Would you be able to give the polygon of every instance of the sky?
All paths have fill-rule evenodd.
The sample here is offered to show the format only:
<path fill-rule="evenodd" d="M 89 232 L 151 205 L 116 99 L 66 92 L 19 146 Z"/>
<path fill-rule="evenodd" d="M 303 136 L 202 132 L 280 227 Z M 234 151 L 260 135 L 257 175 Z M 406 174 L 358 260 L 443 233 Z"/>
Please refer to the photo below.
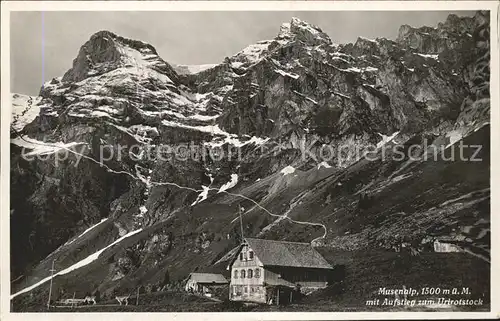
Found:
<path fill-rule="evenodd" d="M 464 11 L 427 11 L 423 12 L 407 11 L 306 11 L 300 12 L 278 11 L 260 11 L 224 12 L 220 11 L 162 12 L 76 12 L 32 12 L 11 12 L 11 92 L 37 95 L 43 82 L 62 75 L 69 69 L 81 46 L 96 32 L 102 30 L 109 30 L 121 36 L 144 41 L 154 46 L 165 61 L 176 64 L 203 64 L 220 63 L 226 56 L 231 56 L 247 46 L 261 40 L 272 39 L 277 35 L 281 24 L 290 21 L 293 16 L 318 26 L 336 43 L 354 42 L 358 36 L 370 38 L 384 37 L 395 40 L 400 25 L 407 24 L 417 27 L 424 25 L 434 27 L 451 13 L 461 16 L 472 16 L 474 12 Z"/>

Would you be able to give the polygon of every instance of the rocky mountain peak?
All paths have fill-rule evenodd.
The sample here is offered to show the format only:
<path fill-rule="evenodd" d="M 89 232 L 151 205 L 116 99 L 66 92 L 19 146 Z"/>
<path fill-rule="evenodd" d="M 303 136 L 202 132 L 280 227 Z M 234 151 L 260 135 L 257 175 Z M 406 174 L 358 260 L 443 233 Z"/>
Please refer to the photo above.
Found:
<path fill-rule="evenodd" d="M 232 57 L 228 58 L 233 67 L 238 67 L 251 65 L 262 60 L 263 58 L 268 56 L 278 48 L 285 47 L 291 44 L 295 44 L 302 48 L 309 47 L 309 49 L 316 46 L 323 45 L 332 45 L 332 42 L 329 36 L 318 27 L 294 17 L 289 23 L 284 23 L 280 26 L 280 30 L 275 39 L 258 41 L 257 43 L 250 45 L 239 52 Z"/>
<path fill-rule="evenodd" d="M 379 47 L 379 43 L 376 40 L 363 37 L 358 37 L 354 45 L 355 47 L 362 48 L 370 49 L 375 50 Z"/>
<path fill-rule="evenodd" d="M 402 25 L 399 29 L 398 36 L 396 41 L 405 48 L 416 50 L 421 53 L 430 54 L 439 54 L 443 52 L 462 50 L 471 46 L 472 34 L 476 24 L 475 18 L 469 17 L 459 17 L 452 14 L 448 16 L 445 22 L 439 23 L 437 27 L 433 27 L 425 26 L 416 28 L 408 25 Z"/>
<path fill-rule="evenodd" d="M 453 34 L 453 36 L 462 34 L 467 33 L 471 33 L 475 25 L 476 17 L 459 17 L 454 14 L 450 14 L 444 22 L 440 22 L 436 27 L 424 26 L 416 28 L 405 24 L 400 27 L 397 38 L 399 43 L 403 40 L 416 34 L 422 36 L 430 38 L 435 38 L 439 36 L 443 37 L 446 35 Z"/>
<path fill-rule="evenodd" d="M 439 23 L 438 25 L 438 29 L 446 29 L 451 32 L 457 32 L 459 33 L 470 32 L 471 30 L 474 26 L 474 18 L 472 17 L 458 17 L 458 16 L 454 14 L 450 14 L 444 23 Z"/>
<path fill-rule="evenodd" d="M 297 39 L 312 45 L 316 45 L 324 43 L 331 44 L 332 42 L 329 36 L 325 33 L 318 27 L 313 25 L 298 18 L 293 17 L 290 23 L 285 23 L 281 25 L 279 35 L 278 33 L 277 39 Z"/>
<path fill-rule="evenodd" d="M 147 66 L 150 68 L 165 74 L 172 78 L 177 77 L 171 66 L 161 59 L 153 46 L 147 43 L 119 36 L 109 31 L 104 30 L 93 34 L 90 38 L 81 48 L 77 56 L 73 61 L 73 65 L 71 69 L 66 72 L 62 79 L 63 82 L 78 82 L 91 76 L 99 75 L 121 67 Z"/>

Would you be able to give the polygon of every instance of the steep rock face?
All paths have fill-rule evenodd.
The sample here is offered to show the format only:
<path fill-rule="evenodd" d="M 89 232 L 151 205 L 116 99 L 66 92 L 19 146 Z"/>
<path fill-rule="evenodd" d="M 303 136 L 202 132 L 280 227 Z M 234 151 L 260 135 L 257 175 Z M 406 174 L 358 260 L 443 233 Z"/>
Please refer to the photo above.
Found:
<path fill-rule="evenodd" d="M 488 110 L 486 65 L 488 20 L 481 12 L 473 18 L 450 18 L 436 29 L 403 27 L 397 40 L 360 38 L 353 44 L 335 45 L 322 30 L 296 18 L 282 25 L 276 38 L 253 44 L 218 64 L 204 68 L 172 67 L 158 56 L 153 46 L 105 32 L 97 33 L 82 47 L 71 69 L 62 77 L 43 84 L 39 98 L 16 100 L 28 110 L 39 110 L 37 117 L 16 127 L 11 136 L 11 220 L 12 232 L 13 293 L 34 285 L 24 293 L 42 293 L 46 288 L 37 286 L 46 276 L 54 258 L 59 272 L 53 286 L 64 293 L 99 290 L 106 294 L 130 291 L 139 285 L 160 283 L 166 269 L 179 281 L 194 269 L 219 269 L 228 259 L 241 238 L 237 211 L 244 208 L 244 235 L 309 242 L 338 248 L 390 248 L 406 241 L 419 250 L 429 251 L 428 239 L 449 236 L 469 251 L 487 258 L 489 254 L 489 149 L 481 150 L 482 162 L 414 160 L 410 145 L 420 146 L 416 156 L 431 155 L 432 147 L 455 150 L 458 139 L 489 146 Z M 403 159 L 384 158 L 385 147 L 402 145 Z M 14 301 L 20 309 L 34 301 L 22 292 Z M 376 160 L 368 160 L 361 151 L 375 145 Z M 451 34 L 449 40 L 438 40 L 443 30 Z M 421 33 L 431 33 L 430 43 L 419 38 Z M 321 156 L 327 146 L 335 153 Z M 68 148 L 74 152 L 61 160 Z M 84 285 L 77 281 L 83 277 L 88 280 Z M 23 152 L 35 160 L 21 158 Z"/>
<path fill-rule="evenodd" d="M 473 62 L 472 52 L 475 45 L 473 37 L 474 31 L 482 19 L 482 14 L 478 12 L 474 17 L 458 17 L 455 15 L 450 15 L 444 23 L 439 23 L 437 28 L 426 27 L 414 28 L 407 25 L 401 26 L 396 41 L 401 45 L 419 52 L 437 55 L 445 62 L 447 68 L 455 72 L 459 72 L 466 82 L 469 80 L 471 71 L 470 67 Z"/>
<path fill-rule="evenodd" d="M 330 124 L 331 134 L 343 134 L 351 131 L 360 134 L 364 131 L 373 137 L 376 132 L 391 133 L 397 129 L 407 128 L 411 132 L 440 120 L 457 117 L 459 105 L 467 93 L 466 85 L 456 72 L 450 71 L 438 57 L 425 51 L 421 53 L 398 47 L 397 43 L 385 39 L 373 40 L 360 38 L 353 44 L 338 47 L 333 45 L 327 36 L 312 28 L 319 35 L 316 43 L 312 42 L 301 33 L 295 34 L 294 24 L 299 24 L 296 20 L 283 26 L 278 37 L 271 41 L 262 42 L 255 47 L 250 47 L 235 56 L 230 65 L 243 69 L 234 81 L 232 93 L 238 100 L 232 99 L 220 120 L 221 126 L 233 132 L 252 135 L 256 133 L 268 135 L 273 131 L 273 123 L 288 126 L 292 123 L 310 128 L 325 127 L 313 122 L 305 122 L 292 108 L 297 105 L 297 110 L 307 110 L 306 115 L 314 114 L 317 106 L 335 106 L 334 114 L 338 113 L 339 117 L 334 117 Z M 363 122 L 357 125 L 344 119 L 358 119 L 360 113 L 373 123 Z M 243 57 L 252 57 L 253 64 L 246 62 L 242 64 Z M 291 120 L 283 122 L 284 114 Z M 285 131 L 279 129 L 275 131 L 281 134 Z M 262 84 L 255 80 L 267 80 Z M 345 128 L 346 123 L 351 127 Z"/>
<path fill-rule="evenodd" d="M 450 15 L 445 23 L 440 23 L 437 28 L 427 27 L 416 28 L 406 25 L 401 26 L 396 41 L 406 47 L 414 49 L 420 52 L 436 53 L 438 54 L 445 51 L 460 49 L 464 44 L 464 39 L 471 38 L 474 27 L 474 18 L 470 17 L 463 17 L 459 18 L 456 16 Z"/>
<path fill-rule="evenodd" d="M 470 94 L 463 102 L 461 106 L 461 112 L 457 121 L 457 128 L 465 127 L 473 128 L 479 124 L 489 122 L 490 114 L 490 93 L 489 89 L 490 81 L 490 55 L 489 12 L 478 12 L 475 16 L 475 28 L 473 34 L 473 39 L 475 44 L 473 57 L 476 57 L 473 61 L 469 81 Z"/>
<path fill-rule="evenodd" d="M 122 66 L 127 67 L 139 66 L 147 63 L 149 67 L 175 80 L 177 76 L 172 67 L 159 57 L 154 47 L 141 41 L 132 40 L 118 36 L 108 31 L 101 31 L 94 34 L 81 48 L 77 56 L 73 62 L 73 67 L 65 73 L 61 80 L 64 82 L 79 82 L 89 77 L 105 73 Z"/>
<path fill-rule="evenodd" d="M 25 126 L 33 121 L 38 115 L 40 111 L 38 107 L 38 103 L 41 99 L 41 96 L 36 97 L 20 94 L 12 94 L 12 115 L 11 126 L 13 130 L 18 131 L 22 130 Z"/>

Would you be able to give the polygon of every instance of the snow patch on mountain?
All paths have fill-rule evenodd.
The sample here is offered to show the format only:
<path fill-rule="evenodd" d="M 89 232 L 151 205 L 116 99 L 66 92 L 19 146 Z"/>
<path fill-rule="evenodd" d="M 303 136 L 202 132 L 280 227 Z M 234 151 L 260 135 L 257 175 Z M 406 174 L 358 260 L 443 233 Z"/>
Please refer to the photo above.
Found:
<path fill-rule="evenodd" d="M 344 98 L 346 99 L 350 99 L 352 98 L 348 96 L 338 92 L 333 92 L 333 94 Z"/>
<path fill-rule="evenodd" d="M 28 95 L 13 93 L 15 94 L 11 94 L 12 104 L 12 119 L 11 126 L 17 131 L 22 130 L 26 125 L 30 123 L 39 115 L 40 111 L 40 107 L 38 104 L 43 98 L 39 96 L 28 96 Z"/>
<path fill-rule="evenodd" d="M 371 39 L 361 36 L 359 36 L 360 39 L 370 42 L 377 44 L 379 43 L 375 40 Z"/>
<path fill-rule="evenodd" d="M 233 134 L 226 133 L 227 135 L 222 139 L 217 138 L 209 142 L 205 142 L 204 145 L 213 148 L 220 147 L 226 144 L 229 144 L 239 148 L 249 144 L 260 145 L 265 144 L 271 138 L 262 138 L 254 136 L 249 139 L 245 141 L 242 141 L 237 135 Z"/>
<path fill-rule="evenodd" d="M 297 26 L 302 29 L 306 30 L 312 34 L 315 35 L 319 34 L 321 32 L 318 27 L 316 27 L 296 17 L 292 17 L 291 24 L 293 26 Z"/>
<path fill-rule="evenodd" d="M 331 168 L 331 166 L 327 163 L 329 162 L 324 161 L 320 163 L 319 163 L 317 168 L 320 169 L 323 167 L 327 169 Z"/>
<path fill-rule="evenodd" d="M 167 120 L 162 120 L 162 124 L 168 127 L 176 127 L 188 129 L 212 134 L 213 135 L 219 135 L 230 136 L 230 134 L 220 129 L 218 125 L 211 125 L 195 126 L 187 125 Z"/>
<path fill-rule="evenodd" d="M 60 142 L 45 142 L 34 139 L 27 136 L 22 136 L 11 139 L 11 143 L 17 146 L 24 148 L 30 149 L 33 151 L 26 153 L 22 154 L 25 156 L 46 155 L 56 153 L 63 150 L 71 149 L 71 147 L 79 145 L 86 144 L 85 142 L 72 142 L 68 143 Z"/>
<path fill-rule="evenodd" d="M 283 175 L 286 175 L 291 174 L 295 172 L 295 168 L 289 165 L 290 166 L 287 166 L 280 171 Z"/>
<path fill-rule="evenodd" d="M 126 64 L 131 65 L 130 69 L 136 74 L 142 75 L 148 77 L 156 78 L 160 80 L 165 83 L 174 83 L 168 76 L 153 69 L 152 67 L 157 64 L 157 60 L 147 60 L 148 56 L 146 56 L 142 53 L 137 50 L 131 48 L 127 46 L 117 46 L 117 49 L 123 53 L 122 59 Z M 157 57 L 156 55 L 153 57 Z"/>
<path fill-rule="evenodd" d="M 462 130 L 454 130 L 447 133 L 446 136 L 449 140 L 450 142 L 446 145 L 445 149 L 451 146 L 462 139 L 463 138 L 463 134 Z"/>
<path fill-rule="evenodd" d="M 295 90 L 293 90 L 294 93 L 302 97 L 316 105 L 318 104 L 318 102 L 311 98 Z"/>
<path fill-rule="evenodd" d="M 360 68 L 354 67 L 350 67 L 346 69 L 345 70 L 345 71 L 359 73 L 363 72 L 362 71 Z"/>
<path fill-rule="evenodd" d="M 218 192 L 219 193 L 223 192 L 231 188 L 232 188 L 237 185 L 238 181 L 238 175 L 236 174 L 231 174 L 231 180 L 225 184 L 221 186 Z"/>
<path fill-rule="evenodd" d="M 250 63 L 252 64 L 258 62 L 264 55 L 267 51 L 271 42 L 271 41 L 267 40 L 263 40 L 265 41 L 260 41 L 245 48 L 236 54 L 234 57 L 235 62 L 231 64 L 238 63 Z"/>
<path fill-rule="evenodd" d="M 187 118 L 203 121 L 207 121 L 216 119 L 217 118 L 221 116 L 219 115 L 214 115 L 210 116 L 204 115 L 197 114 L 189 116 Z"/>
<path fill-rule="evenodd" d="M 251 144 L 260 145 L 264 144 L 271 139 L 269 138 L 262 138 L 254 136 L 253 136 L 247 141 L 243 143 L 246 144 Z"/>
<path fill-rule="evenodd" d="M 64 244 L 64 245 L 68 245 L 72 244 L 72 243 L 86 234 L 95 228 L 108 220 L 108 218 L 103 218 L 100 222 L 90 227 L 80 234 L 80 235 Z"/>
<path fill-rule="evenodd" d="M 377 148 L 380 148 L 386 144 L 394 139 L 399 133 L 399 131 L 395 131 L 392 135 L 387 136 L 383 134 L 379 133 L 377 134 L 380 135 L 382 138 L 382 140 L 377 143 Z"/>
<path fill-rule="evenodd" d="M 208 70 L 217 66 L 219 65 L 217 64 L 202 64 L 200 65 L 177 65 L 173 66 L 174 70 L 180 75 L 191 75 L 199 73 Z"/>
<path fill-rule="evenodd" d="M 279 74 L 285 77 L 289 77 L 294 79 L 298 79 L 299 77 L 299 75 L 293 73 L 287 72 L 284 71 L 279 69 L 275 69 L 274 71 Z"/>
<path fill-rule="evenodd" d="M 439 56 L 438 54 L 425 54 L 417 53 L 417 55 L 422 57 L 425 58 L 430 58 L 436 60 L 438 60 Z"/>
<path fill-rule="evenodd" d="M 142 229 L 139 229 L 128 233 L 119 238 L 107 246 L 96 252 L 90 255 L 84 259 L 57 273 L 52 276 L 47 277 L 36 283 L 10 296 L 11 300 L 12 299 L 17 296 L 24 293 L 28 292 L 34 289 L 48 281 L 53 278 L 60 275 L 64 275 L 76 270 L 93 262 L 99 258 L 99 257 L 104 251 L 127 238 L 132 236 L 142 231 Z"/>
<path fill-rule="evenodd" d="M 143 217 L 148 211 L 146 207 L 147 206 L 142 205 L 142 207 L 141 205 L 139 209 L 140 211 L 140 212 L 138 216 L 139 217 Z"/>
<path fill-rule="evenodd" d="M 202 191 L 198 196 L 196 200 L 190 205 L 193 206 L 207 199 L 208 197 L 208 193 L 210 190 L 210 188 L 206 186 L 202 186 Z"/>
<path fill-rule="evenodd" d="M 103 111 L 97 110 L 95 110 L 91 112 L 90 116 L 98 117 L 103 117 L 107 118 L 114 119 L 109 113 Z"/>
<path fill-rule="evenodd" d="M 140 112 L 148 116 L 152 116 L 161 118 L 162 116 L 167 115 L 173 116 L 180 119 L 184 119 L 187 117 L 183 115 L 183 114 L 169 110 L 153 111 L 148 111 L 142 110 Z"/>

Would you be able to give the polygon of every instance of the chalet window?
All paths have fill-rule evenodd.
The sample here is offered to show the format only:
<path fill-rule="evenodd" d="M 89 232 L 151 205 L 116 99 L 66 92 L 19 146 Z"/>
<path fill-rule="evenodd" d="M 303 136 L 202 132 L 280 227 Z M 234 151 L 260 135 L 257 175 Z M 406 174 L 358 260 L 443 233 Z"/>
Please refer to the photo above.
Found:
<path fill-rule="evenodd" d="M 245 270 L 241 270 L 241 278 L 245 278 L 246 276 L 246 271 Z"/>
<path fill-rule="evenodd" d="M 254 252 L 253 251 L 249 251 L 249 258 L 251 261 L 254 257 Z"/>
<path fill-rule="evenodd" d="M 260 278 L 260 270 L 261 269 L 257 268 L 255 270 L 255 278 Z"/>
<path fill-rule="evenodd" d="M 252 269 L 248 269 L 248 278 L 252 278 L 253 276 L 253 270 Z"/>
<path fill-rule="evenodd" d="M 243 261 L 243 253 L 240 253 L 240 260 Z"/>
<path fill-rule="evenodd" d="M 234 273 L 234 278 L 237 279 L 238 277 L 238 270 L 235 270 Z"/>
<path fill-rule="evenodd" d="M 255 287 L 251 286 L 250 289 L 251 293 L 254 293 L 255 291 Z"/>
<path fill-rule="evenodd" d="M 244 288 L 244 293 L 248 293 L 248 288 L 246 285 Z"/>

